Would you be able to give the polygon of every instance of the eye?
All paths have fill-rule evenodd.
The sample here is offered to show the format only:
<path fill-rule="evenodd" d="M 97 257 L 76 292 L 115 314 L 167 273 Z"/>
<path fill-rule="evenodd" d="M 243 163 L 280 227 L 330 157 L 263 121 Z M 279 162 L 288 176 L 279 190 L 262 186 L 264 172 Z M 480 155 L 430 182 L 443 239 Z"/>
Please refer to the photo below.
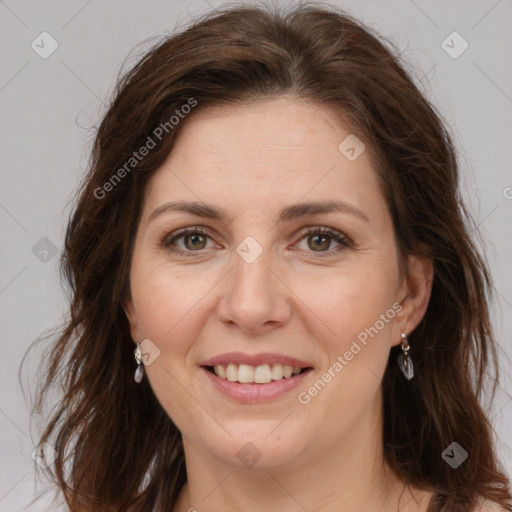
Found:
<path fill-rule="evenodd" d="M 307 247 L 313 251 L 311 252 L 322 253 L 321 256 L 329 256 L 347 249 L 351 246 L 349 239 L 341 233 L 328 227 L 313 227 L 308 229 L 302 233 L 301 241 L 306 238 Z M 333 240 L 340 245 L 337 248 L 328 250 L 331 245 Z"/>
<path fill-rule="evenodd" d="M 199 227 L 190 227 L 172 233 L 162 241 L 162 245 L 169 250 L 180 254 L 189 255 L 190 252 L 197 252 L 205 248 L 206 246 L 207 239 L 210 238 L 206 231 Z M 177 241 L 183 238 L 184 248 L 177 247 L 176 249 Z"/>

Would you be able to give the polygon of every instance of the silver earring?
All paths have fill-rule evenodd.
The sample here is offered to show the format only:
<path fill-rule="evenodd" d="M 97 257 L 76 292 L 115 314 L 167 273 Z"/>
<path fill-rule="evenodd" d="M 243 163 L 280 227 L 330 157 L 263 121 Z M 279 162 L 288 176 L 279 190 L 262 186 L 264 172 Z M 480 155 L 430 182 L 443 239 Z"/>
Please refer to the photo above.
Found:
<path fill-rule="evenodd" d="M 140 383 L 142 381 L 144 374 L 144 367 L 142 363 L 142 355 L 140 347 L 141 343 L 139 341 L 136 348 L 134 352 L 135 359 L 138 364 L 138 365 L 135 371 L 134 378 L 134 379 L 136 383 Z"/>
<path fill-rule="evenodd" d="M 398 364 L 403 374 L 407 380 L 411 380 L 414 376 L 414 369 L 412 360 L 409 354 L 410 347 L 408 342 L 408 338 L 406 332 L 402 332 L 401 336 L 402 340 L 401 345 L 402 353 L 398 357 Z"/>

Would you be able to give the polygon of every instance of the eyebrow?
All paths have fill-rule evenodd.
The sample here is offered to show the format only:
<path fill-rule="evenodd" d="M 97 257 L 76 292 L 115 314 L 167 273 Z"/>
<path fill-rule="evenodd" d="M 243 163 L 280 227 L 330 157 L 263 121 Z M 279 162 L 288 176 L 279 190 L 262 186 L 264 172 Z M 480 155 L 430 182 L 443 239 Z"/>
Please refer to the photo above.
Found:
<path fill-rule="evenodd" d="M 279 213 L 277 223 L 287 222 L 300 218 L 322 214 L 335 213 L 343 213 L 355 216 L 369 223 L 368 217 L 360 210 L 354 206 L 346 202 L 338 200 L 332 200 L 321 202 L 310 202 L 300 203 L 283 208 Z M 213 219 L 225 222 L 225 214 L 223 210 L 211 205 L 199 202 L 176 201 L 166 203 L 156 208 L 150 215 L 147 221 L 148 223 L 157 217 L 164 213 L 175 212 L 185 212 L 199 217 Z"/>

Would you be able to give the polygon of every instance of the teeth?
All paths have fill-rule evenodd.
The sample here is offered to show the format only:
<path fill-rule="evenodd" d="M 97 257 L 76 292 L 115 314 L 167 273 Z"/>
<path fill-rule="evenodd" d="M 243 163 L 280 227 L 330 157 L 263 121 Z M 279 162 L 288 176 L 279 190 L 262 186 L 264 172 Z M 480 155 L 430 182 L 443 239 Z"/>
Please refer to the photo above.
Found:
<path fill-rule="evenodd" d="M 254 382 L 254 368 L 251 366 L 243 364 L 240 364 L 238 370 L 238 381 L 241 383 L 249 383 Z"/>
<path fill-rule="evenodd" d="M 224 379 L 228 378 L 226 377 L 226 373 L 224 367 L 220 365 L 218 365 L 214 367 L 215 374 Z"/>
<path fill-rule="evenodd" d="M 265 384 L 285 378 L 289 378 L 293 375 L 297 375 L 301 372 L 302 368 L 278 364 L 271 365 L 265 364 L 255 367 L 250 365 L 242 364 L 238 365 L 231 363 L 225 367 L 222 365 L 214 365 L 214 373 L 218 376 L 232 382 Z"/>
<path fill-rule="evenodd" d="M 279 364 L 274 364 L 276 365 L 272 365 L 271 372 L 271 376 L 272 380 L 281 380 L 283 377 L 283 365 Z"/>
<path fill-rule="evenodd" d="M 269 365 L 265 364 L 257 367 L 254 370 L 254 377 L 253 381 L 256 383 L 268 383 L 272 381 L 272 377 L 271 370 Z"/>
<path fill-rule="evenodd" d="M 226 379 L 232 382 L 238 381 L 238 368 L 237 366 L 233 364 L 229 364 L 227 367 L 226 372 Z"/>

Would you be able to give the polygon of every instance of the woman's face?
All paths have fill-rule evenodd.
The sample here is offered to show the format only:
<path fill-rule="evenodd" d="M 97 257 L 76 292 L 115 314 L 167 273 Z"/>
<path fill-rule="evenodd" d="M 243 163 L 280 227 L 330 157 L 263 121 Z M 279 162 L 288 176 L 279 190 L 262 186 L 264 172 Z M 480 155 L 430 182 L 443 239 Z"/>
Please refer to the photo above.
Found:
<path fill-rule="evenodd" d="M 153 175 L 146 189 L 141 220 L 137 230 L 130 276 L 131 298 L 125 305 L 134 341 L 150 340 L 143 343 L 146 375 L 157 398 L 182 433 L 186 451 L 242 468 L 304 465 L 333 449 L 347 450 L 364 437 L 381 435 L 381 382 L 391 346 L 399 343 L 402 327 L 409 333 L 420 320 L 413 312 L 413 292 L 400 277 L 391 217 L 367 152 L 325 107 L 283 97 L 234 108 L 212 108 L 200 111 L 187 120 L 166 163 Z"/>

